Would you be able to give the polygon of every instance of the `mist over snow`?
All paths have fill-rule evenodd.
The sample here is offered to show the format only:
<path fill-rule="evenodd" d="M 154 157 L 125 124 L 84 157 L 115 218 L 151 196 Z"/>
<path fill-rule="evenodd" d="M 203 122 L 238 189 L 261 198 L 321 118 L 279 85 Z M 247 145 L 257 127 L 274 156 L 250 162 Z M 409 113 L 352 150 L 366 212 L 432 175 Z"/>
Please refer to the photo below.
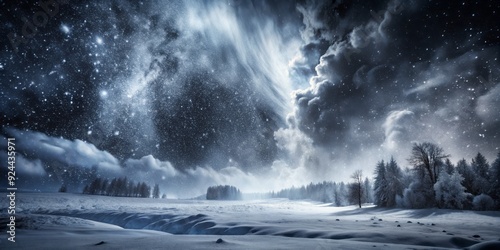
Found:
<path fill-rule="evenodd" d="M 469 160 L 480 151 L 491 163 L 500 149 L 500 29 L 498 21 L 499 5 L 494 1 L 455 3 L 420 1 L 221 1 L 107 1 L 61 4 L 57 13 L 24 42 L 16 44 L 6 37 L 1 41 L 0 60 L 0 113 L 2 128 L 0 160 L 6 161 L 6 138 L 15 137 L 20 189 L 51 191 L 65 183 L 71 192 L 78 192 L 95 177 L 113 178 L 123 176 L 150 183 L 158 183 L 170 197 L 191 197 L 203 194 L 209 185 L 224 184 L 236 186 L 244 192 L 263 192 L 321 181 L 346 181 L 354 170 L 363 168 L 365 176 L 371 177 L 377 161 L 393 156 L 402 167 L 406 166 L 412 143 L 427 141 L 440 145 L 454 162 L 464 158 Z M 41 8 L 28 1 L 22 3 L 4 2 L 0 27 L 2 34 L 23 33 L 23 16 L 30 17 Z"/>

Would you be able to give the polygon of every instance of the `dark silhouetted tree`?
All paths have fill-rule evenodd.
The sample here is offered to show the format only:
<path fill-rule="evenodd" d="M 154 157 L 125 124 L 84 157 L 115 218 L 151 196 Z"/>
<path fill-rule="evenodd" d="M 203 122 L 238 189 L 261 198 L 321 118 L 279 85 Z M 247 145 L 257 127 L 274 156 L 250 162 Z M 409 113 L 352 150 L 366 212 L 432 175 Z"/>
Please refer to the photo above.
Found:
<path fill-rule="evenodd" d="M 140 186 L 140 192 L 139 196 L 143 198 L 151 197 L 150 196 L 150 188 L 146 183 L 142 182 Z"/>
<path fill-rule="evenodd" d="M 116 180 L 117 181 L 115 177 L 114 180 L 113 178 L 107 188 L 107 195 L 113 196 L 117 196 L 117 190 L 116 192 L 117 186 Z"/>
<path fill-rule="evenodd" d="M 500 152 L 499 152 L 495 161 L 491 164 L 490 173 L 490 178 L 491 188 L 490 195 L 497 203 L 497 208 L 500 208 Z"/>
<path fill-rule="evenodd" d="M 88 192 L 89 194 L 94 195 L 99 194 L 101 189 L 101 182 L 102 184 L 101 178 L 97 178 L 92 181 L 89 187 Z"/>
<path fill-rule="evenodd" d="M 490 180 L 489 176 L 490 168 L 489 164 L 484 156 L 480 153 L 478 153 L 472 160 L 471 166 L 473 171 L 475 175 L 473 189 L 473 194 L 477 195 L 480 194 L 485 194 L 489 193 L 490 189 Z"/>
<path fill-rule="evenodd" d="M 207 189 L 206 199 L 209 200 L 236 200 L 241 199 L 241 194 L 240 190 L 233 186 L 227 185 L 220 185 L 218 186 L 212 186 Z"/>
<path fill-rule="evenodd" d="M 153 198 L 157 198 L 156 199 L 160 198 L 160 191 L 158 183 L 157 185 L 156 183 L 153 189 L 153 195 L 152 193 Z"/>
<path fill-rule="evenodd" d="M 109 183 L 108 179 L 106 179 L 102 180 L 102 181 L 100 189 L 100 195 L 108 195 L 107 192 L 108 187 Z"/>
<path fill-rule="evenodd" d="M 456 166 L 456 171 L 463 177 L 462 184 L 465 188 L 467 192 L 471 193 L 475 193 L 474 190 L 474 173 L 471 168 L 470 166 L 465 159 L 459 160 Z"/>
<path fill-rule="evenodd" d="M 65 184 L 61 184 L 63 185 L 59 188 L 58 192 L 63 192 L 63 193 L 67 192 L 67 188 Z"/>
<path fill-rule="evenodd" d="M 97 178 L 93 180 L 90 184 L 85 186 L 83 190 L 83 194 L 102 195 L 116 196 L 129 197 L 141 197 L 146 198 L 151 196 L 151 187 L 144 182 L 135 184 L 133 181 L 128 181 L 126 177 L 122 178 L 114 178 L 110 181 L 106 179 Z"/>
<path fill-rule="evenodd" d="M 450 175 L 452 175 L 454 171 L 454 167 L 455 168 L 453 164 L 449 159 L 448 157 L 445 161 L 444 166 L 444 170 Z"/>
<path fill-rule="evenodd" d="M 85 185 L 84 189 L 83 190 L 83 194 L 89 194 L 89 185 Z"/>

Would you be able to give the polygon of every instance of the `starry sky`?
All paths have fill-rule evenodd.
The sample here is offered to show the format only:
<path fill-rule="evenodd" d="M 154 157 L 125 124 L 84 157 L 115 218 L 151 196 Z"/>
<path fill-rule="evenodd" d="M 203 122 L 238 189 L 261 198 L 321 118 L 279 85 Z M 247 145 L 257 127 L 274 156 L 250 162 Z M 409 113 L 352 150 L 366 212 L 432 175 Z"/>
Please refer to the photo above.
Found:
<path fill-rule="evenodd" d="M 464 158 L 469 160 L 479 151 L 492 161 L 500 149 L 500 5 L 495 1 L 262 1 L 225 0 L 212 1 L 45 1 L 2 1 L 0 14 L 2 35 L 0 51 L 0 116 L 2 121 L 1 160 L 6 163 L 6 137 L 16 137 L 18 186 L 27 190 L 51 191 L 63 183 L 75 192 L 95 177 L 134 176 L 135 180 L 159 184 L 172 197 L 187 197 L 203 193 L 210 184 L 232 184 L 247 192 L 265 191 L 324 180 L 343 181 L 356 169 L 363 169 L 370 178 L 377 161 L 393 156 L 404 168 L 413 142 L 429 141 L 441 146 L 454 162 Z"/>

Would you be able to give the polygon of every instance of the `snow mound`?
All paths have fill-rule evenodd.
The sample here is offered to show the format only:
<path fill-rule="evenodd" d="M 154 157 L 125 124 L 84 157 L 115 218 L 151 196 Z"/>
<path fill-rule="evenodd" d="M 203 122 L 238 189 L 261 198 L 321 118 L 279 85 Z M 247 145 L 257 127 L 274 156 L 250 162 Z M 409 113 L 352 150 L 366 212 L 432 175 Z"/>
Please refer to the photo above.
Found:
<path fill-rule="evenodd" d="M 496 240 L 498 241 L 488 241 L 476 244 L 466 249 L 475 250 L 496 250 L 500 249 L 500 240 Z"/>

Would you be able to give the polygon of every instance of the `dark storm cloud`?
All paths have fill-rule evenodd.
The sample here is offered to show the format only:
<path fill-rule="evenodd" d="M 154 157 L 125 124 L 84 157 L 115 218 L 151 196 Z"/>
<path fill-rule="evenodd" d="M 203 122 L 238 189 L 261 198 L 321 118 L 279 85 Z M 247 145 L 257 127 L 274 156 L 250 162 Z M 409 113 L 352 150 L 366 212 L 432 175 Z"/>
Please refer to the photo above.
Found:
<path fill-rule="evenodd" d="M 409 147 L 411 141 L 429 140 L 448 145 L 460 145 L 448 147 L 455 153 L 466 153 L 469 145 L 492 156 L 499 148 L 498 142 L 499 130 L 498 118 L 500 114 L 493 104 L 497 102 L 499 51 L 498 24 L 485 24 L 484 20 L 494 20 L 498 13 L 497 6 L 490 2 L 474 4 L 447 4 L 428 2 L 410 3 L 393 1 L 386 3 L 381 12 L 374 9 L 364 17 L 358 17 L 363 23 L 347 29 L 345 37 L 335 38 L 315 68 L 317 74 L 311 80 L 311 87 L 295 92 L 296 110 L 290 118 L 291 124 L 310 136 L 316 143 L 337 151 L 345 152 L 346 145 L 350 148 L 347 153 L 359 152 L 361 145 L 366 144 L 376 147 L 382 145 L 384 152 L 395 153 L 393 143 L 399 140 L 398 147 Z M 489 76 L 492 81 L 480 80 Z M 493 119 L 484 118 L 487 112 Z"/>
<path fill-rule="evenodd" d="M 304 43 L 301 47 L 300 51 L 291 63 L 291 73 L 298 87 L 303 87 L 308 83 L 309 78 L 315 75 L 315 67 L 319 62 L 320 57 L 324 54 L 330 45 L 335 42 L 342 39 L 356 27 L 363 24 L 373 16 L 378 17 L 379 13 L 373 12 L 373 10 L 379 10 L 385 8 L 383 3 L 376 1 L 365 2 L 347 1 L 307 1 L 297 3 L 297 11 L 302 15 L 302 25 L 300 28 L 301 37 Z"/>

